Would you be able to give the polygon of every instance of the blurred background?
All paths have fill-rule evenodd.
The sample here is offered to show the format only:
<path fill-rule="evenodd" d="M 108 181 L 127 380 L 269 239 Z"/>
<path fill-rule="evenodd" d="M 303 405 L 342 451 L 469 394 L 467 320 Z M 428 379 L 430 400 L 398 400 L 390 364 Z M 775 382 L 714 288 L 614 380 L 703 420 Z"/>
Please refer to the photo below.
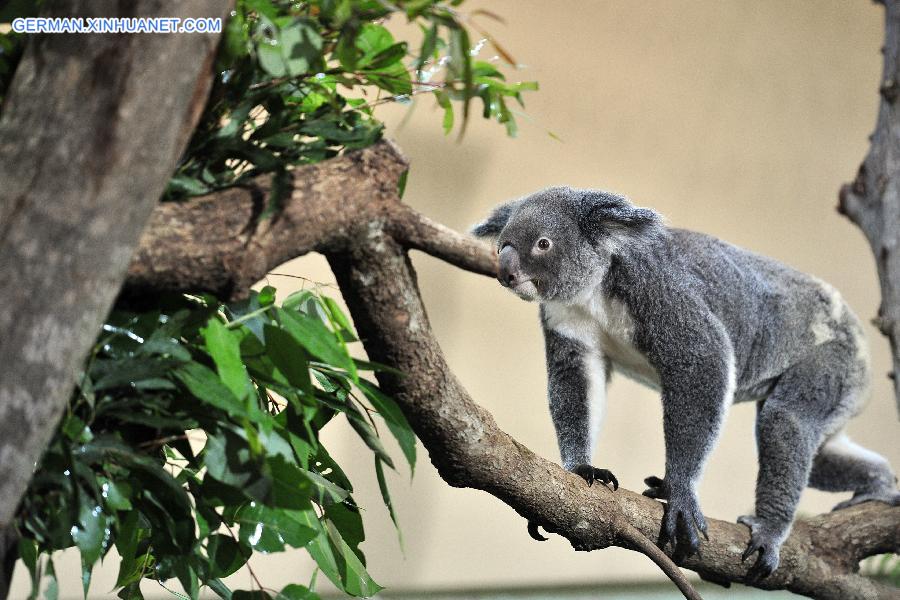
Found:
<path fill-rule="evenodd" d="M 540 81 L 541 91 L 527 94 L 518 140 L 507 139 L 498 125 L 473 118 L 462 143 L 443 135 L 430 96 L 414 107 L 390 105 L 381 110 L 390 136 L 399 142 L 412 164 L 405 200 L 426 215 L 458 230 L 465 230 L 499 203 L 553 184 L 610 189 L 663 212 L 671 225 L 703 231 L 809 272 L 835 285 L 865 322 L 876 313 L 879 295 L 873 260 L 862 234 L 835 211 L 839 186 L 852 179 L 867 149 L 876 114 L 883 33 L 882 8 L 862 0 L 783 2 L 779 0 L 603 1 L 471 0 L 463 9 L 486 8 L 504 17 L 505 25 L 483 18 L 478 20 L 523 66 L 519 78 Z M 573 588 L 571 598 L 602 584 L 663 581 L 663 575 L 644 556 L 618 548 L 578 554 L 561 537 L 539 544 L 528 537 L 523 520 L 504 504 L 482 492 L 448 487 L 438 476 L 423 449 L 414 477 L 403 471 L 389 476 L 403 534 L 403 549 L 380 499 L 369 453 L 344 421 L 328 425 L 325 440 L 357 486 L 356 499 L 366 510 L 367 541 L 363 545 L 372 575 L 391 592 L 461 591 L 542 589 L 547 597 L 563 595 L 552 589 Z M 466 273 L 417 253 L 413 259 L 432 326 L 453 369 L 475 399 L 494 415 L 502 428 L 543 457 L 559 460 L 546 402 L 543 344 L 535 304 L 523 303 L 491 279 Z M 614 376 L 595 464 L 612 469 L 623 487 L 641 492 L 646 475 L 663 475 L 663 439 L 658 394 Z M 734 406 L 699 490 L 706 515 L 728 521 L 752 510 L 756 464 L 752 405 Z M 872 402 L 849 427 L 854 439 L 900 465 L 897 414 L 888 377 L 888 342 L 869 326 L 875 377 Z M 296 553 L 260 557 L 251 562 L 258 577 L 272 587 L 309 579 L 313 569 L 307 556 Z M 310 255 L 275 270 L 324 282 L 334 281 L 323 258 Z M 81 598 L 77 552 L 58 561 L 62 598 Z M 845 496 L 806 491 L 799 510 L 805 515 L 826 511 Z M 91 595 L 101 599 L 114 581 L 118 560 L 110 557 L 94 577 Z M 621 587 L 607 588 L 602 598 L 676 598 L 676 589 L 664 586 L 635 595 Z M 273 274 L 268 279 L 282 297 L 299 286 L 298 280 Z M 30 588 L 25 571 L 18 571 L 10 598 L 25 598 Z M 171 597 L 164 590 L 148 586 L 147 597 Z M 232 577 L 244 585 L 249 577 L 244 569 Z M 483 58 L 495 54 L 485 45 Z"/>

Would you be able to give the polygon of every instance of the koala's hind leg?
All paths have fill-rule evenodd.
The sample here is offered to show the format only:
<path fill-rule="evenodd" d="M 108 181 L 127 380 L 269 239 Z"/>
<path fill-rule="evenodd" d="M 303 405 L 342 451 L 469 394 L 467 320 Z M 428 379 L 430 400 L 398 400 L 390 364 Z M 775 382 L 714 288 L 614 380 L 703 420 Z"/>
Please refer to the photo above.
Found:
<path fill-rule="evenodd" d="M 753 579 L 766 577 L 778 567 L 780 547 L 789 534 L 801 492 L 807 485 L 814 457 L 825 435 L 833 409 L 840 404 L 844 382 L 833 373 L 821 374 L 821 360 L 811 360 L 804 364 L 796 365 L 782 375 L 771 395 L 759 405 L 756 424 L 756 432 L 759 460 L 755 515 L 742 516 L 737 520 L 751 528 L 751 540 L 744 554 L 744 560 L 757 553 L 759 557 L 747 577 Z"/>
<path fill-rule="evenodd" d="M 837 505 L 835 510 L 870 500 L 880 501 L 895 505 L 900 505 L 900 492 L 896 487 L 897 480 L 887 460 L 878 454 L 859 445 L 850 440 L 845 433 L 840 432 L 826 439 L 814 459 L 808 486 L 821 490 L 835 492 L 854 491 L 853 497 Z"/>

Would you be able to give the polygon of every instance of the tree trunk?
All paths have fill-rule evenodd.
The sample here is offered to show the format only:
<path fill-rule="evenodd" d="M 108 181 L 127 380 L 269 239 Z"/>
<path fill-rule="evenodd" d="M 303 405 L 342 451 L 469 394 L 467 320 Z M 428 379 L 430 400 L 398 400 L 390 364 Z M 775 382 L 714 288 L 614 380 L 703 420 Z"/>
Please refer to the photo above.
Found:
<path fill-rule="evenodd" d="M 881 289 L 881 304 L 874 322 L 891 343 L 893 361 L 892 378 L 894 382 L 896 406 L 900 412 L 900 109 L 900 4 L 900 0 L 885 0 L 885 43 L 883 47 L 884 64 L 880 92 L 880 104 L 875 131 L 872 136 L 870 149 L 853 182 L 842 186 L 838 210 L 860 227 L 869 242 L 874 255 Z"/>
<path fill-rule="evenodd" d="M 208 95 L 218 34 L 53 34 L 31 38 L 7 96 L 0 121 L 0 407 L 0 528 L 8 525 L 73 387 L 75 377 L 121 284 L 140 234 L 193 130 Z M 52 16 L 177 17 L 225 17 L 230 4 L 225 0 L 202 0 L 176 3 L 148 0 L 108 3 L 71 0 L 53 3 Z"/>

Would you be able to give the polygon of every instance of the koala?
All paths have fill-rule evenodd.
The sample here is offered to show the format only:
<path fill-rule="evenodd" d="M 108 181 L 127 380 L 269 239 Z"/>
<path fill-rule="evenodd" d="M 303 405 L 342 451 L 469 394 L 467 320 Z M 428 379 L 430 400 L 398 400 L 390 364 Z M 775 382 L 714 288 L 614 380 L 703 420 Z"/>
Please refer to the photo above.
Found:
<path fill-rule="evenodd" d="M 587 480 L 619 485 L 612 472 L 591 465 L 609 377 L 615 371 L 661 392 L 665 446 L 665 477 L 648 477 L 645 495 L 667 501 L 658 543 L 663 548 L 671 542 L 676 561 L 696 553 L 707 528 L 698 500 L 697 486 L 732 402 L 756 402 L 757 409 L 755 429 L 759 464 L 754 514 L 738 518 L 752 533 L 742 559 L 758 555 L 747 576 L 762 579 L 778 568 L 780 547 L 789 533 L 800 495 L 805 486 L 834 492 L 853 491 L 853 497 L 837 505 L 836 509 L 871 500 L 900 505 L 895 475 L 885 458 L 852 442 L 843 431 L 845 423 L 862 409 L 869 389 L 870 367 L 862 325 L 835 289 L 813 277 L 705 234 L 666 226 L 656 211 L 635 206 L 625 198 L 606 191 L 553 187 L 500 206 L 471 232 L 478 237 L 496 238 L 500 283 L 526 301 L 538 301 L 546 348 L 549 406 L 564 467 Z M 528 531 L 538 538 L 536 525 L 530 522 Z"/>

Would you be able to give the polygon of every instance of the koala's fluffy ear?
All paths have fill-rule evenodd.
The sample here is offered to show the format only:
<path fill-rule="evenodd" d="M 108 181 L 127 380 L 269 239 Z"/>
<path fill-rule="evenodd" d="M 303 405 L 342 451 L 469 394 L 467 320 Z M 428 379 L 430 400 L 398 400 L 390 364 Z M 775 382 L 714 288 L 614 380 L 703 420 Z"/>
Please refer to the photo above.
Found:
<path fill-rule="evenodd" d="M 522 204 L 523 200 L 517 200 L 497 206 L 486 220 L 472 227 L 469 232 L 478 237 L 486 238 L 493 237 L 497 237 L 515 212 Z"/>
<path fill-rule="evenodd" d="M 636 207 L 624 197 L 608 192 L 593 190 L 583 190 L 579 201 L 580 223 L 582 230 L 592 238 L 603 233 L 610 234 L 621 233 L 639 236 L 655 233 L 662 224 L 662 219 L 656 211 L 646 208 Z"/>

